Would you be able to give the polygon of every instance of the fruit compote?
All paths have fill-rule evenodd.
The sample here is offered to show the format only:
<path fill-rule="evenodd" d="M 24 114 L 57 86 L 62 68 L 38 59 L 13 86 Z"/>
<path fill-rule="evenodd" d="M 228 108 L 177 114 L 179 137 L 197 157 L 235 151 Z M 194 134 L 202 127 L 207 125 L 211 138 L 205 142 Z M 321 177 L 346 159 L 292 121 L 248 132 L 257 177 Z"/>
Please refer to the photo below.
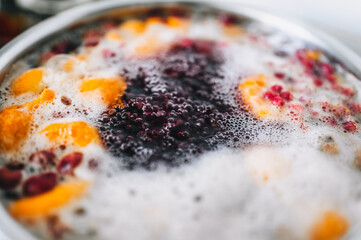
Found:
<path fill-rule="evenodd" d="M 359 79 L 320 49 L 307 47 L 302 41 L 258 23 L 245 23 L 235 15 L 185 11 L 170 11 L 156 9 L 147 13 L 121 20 L 98 23 L 99 27 L 89 27 L 77 32 L 82 37 L 69 37 L 51 44 L 38 57 L 38 62 L 23 60 L 15 64 L 1 87 L 0 136 L 1 163 L 0 168 L 0 196 L 9 214 L 42 239 L 103 239 L 309 239 L 316 240 L 344 238 L 360 225 L 361 207 L 359 197 L 361 193 L 361 153 Z"/>

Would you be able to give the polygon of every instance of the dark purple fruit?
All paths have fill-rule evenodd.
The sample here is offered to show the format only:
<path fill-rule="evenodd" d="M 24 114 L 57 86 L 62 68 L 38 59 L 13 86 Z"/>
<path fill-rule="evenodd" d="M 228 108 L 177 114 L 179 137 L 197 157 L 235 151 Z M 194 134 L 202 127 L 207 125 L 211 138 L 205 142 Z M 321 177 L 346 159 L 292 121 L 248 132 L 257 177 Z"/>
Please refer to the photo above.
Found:
<path fill-rule="evenodd" d="M 26 196 L 33 196 L 41 194 L 49 191 L 53 189 L 57 184 L 57 176 L 55 173 L 51 172 L 47 172 L 40 175 L 34 176 L 31 177 L 26 180 L 23 186 L 23 194 Z"/>
<path fill-rule="evenodd" d="M 0 168 L 0 189 L 5 190 L 10 190 L 15 188 L 15 187 L 19 185 L 22 179 L 22 172 L 19 170 L 13 170 L 6 168 Z"/>
<path fill-rule="evenodd" d="M 83 157 L 83 153 L 79 152 L 74 152 L 69 154 L 68 154 L 62 158 L 57 166 L 57 171 L 62 174 L 73 173 L 74 169 L 80 165 L 82 161 Z"/>
<path fill-rule="evenodd" d="M 223 60 L 218 53 L 216 43 L 209 41 L 185 39 L 173 46 L 165 57 L 158 59 L 162 71 L 162 76 L 150 75 L 140 69 L 137 76 L 127 79 L 127 89 L 123 97 L 124 108 L 116 107 L 104 112 L 100 120 L 100 133 L 103 143 L 114 156 L 123 157 L 125 167 L 132 168 L 138 166 L 151 168 L 160 163 L 165 163 L 169 165 L 178 165 L 184 162 L 188 162 L 193 156 L 215 148 L 219 141 L 210 141 L 219 133 L 225 130 L 223 124 L 226 115 L 234 111 L 231 107 L 216 97 L 217 87 L 213 80 L 223 78 L 220 67 Z"/>

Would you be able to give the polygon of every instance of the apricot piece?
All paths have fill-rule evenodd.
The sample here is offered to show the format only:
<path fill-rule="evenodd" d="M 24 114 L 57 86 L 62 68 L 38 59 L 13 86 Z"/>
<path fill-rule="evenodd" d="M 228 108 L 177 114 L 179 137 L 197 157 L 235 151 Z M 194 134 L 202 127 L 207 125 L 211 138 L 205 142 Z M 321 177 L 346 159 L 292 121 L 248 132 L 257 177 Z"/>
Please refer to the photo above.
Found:
<path fill-rule="evenodd" d="M 123 94 L 126 88 L 127 87 L 124 79 L 122 78 L 98 78 L 100 79 L 95 79 L 85 80 L 80 86 L 80 92 L 89 96 L 93 98 L 93 97 L 97 96 L 102 101 L 109 105 L 114 105 Z M 93 94 L 96 93 L 98 94 Z"/>
<path fill-rule="evenodd" d="M 142 44 L 138 45 L 135 49 L 135 55 L 139 57 L 149 56 L 150 55 L 155 54 L 159 52 L 164 48 L 164 44 L 163 44 L 154 36 L 149 36 L 146 41 Z"/>
<path fill-rule="evenodd" d="M 37 97 L 37 98 L 30 102 L 24 105 L 25 106 L 29 108 L 29 110 L 33 110 L 38 108 L 41 104 L 44 104 L 52 101 L 55 97 L 55 93 L 54 91 L 49 89 L 45 89 L 41 94 L 41 95 Z"/>
<path fill-rule="evenodd" d="M 183 19 L 178 17 L 171 16 L 167 18 L 167 24 L 169 27 L 176 28 L 186 28 L 188 26 L 188 22 L 187 21 Z"/>
<path fill-rule="evenodd" d="M 75 60 L 73 59 L 66 61 L 63 65 L 63 70 L 68 73 L 73 71 L 74 69 Z"/>
<path fill-rule="evenodd" d="M 15 96 L 18 96 L 25 93 L 31 92 L 35 93 L 39 93 L 43 90 L 45 86 L 43 82 L 42 83 L 43 74 L 43 70 L 39 68 L 34 68 L 36 69 L 31 69 L 27 71 L 24 73 L 14 81 L 11 87 L 12 91 Z"/>
<path fill-rule="evenodd" d="M 163 22 L 161 18 L 159 17 L 151 17 L 147 19 L 145 23 L 145 26 L 148 27 L 153 24 L 163 24 Z"/>
<path fill-rule="evenodd" d="M 89 185 L 89 183 L 85 181 L 75 181 L 59 185 L 50 191 L 33 197 L 24 198 L 13 203 L 9 206 L 9 211 L 12 216 L 16 218 L 32 218 L 36 217 L 43 216 L 50 213 L 58 208 L 63 206 L 67 204 L 71 201 L 82 196 Z"/>
<path fill-rule="evenodd" d="M 306 52 L 305 53 L 308 58 L 318 61 L 319 60 L 321 55 L 321 51 L 317 50 L 306 50 Z"/>
<path fill-rule="evenodd" d="M 267 78 L 264 74 L 260 74 L 253 77 L 248 78 L 242 83 L 238 85 L 238 90 L 241 92 L 244 103 L 250 108 L 255 115 L 262 118 L 266 117 L 271 115 L 270 114 L 269 108 L 267 105 L 263 100 L 260 95 L 262 92 L 263 88 L 266 84 Z"/>
<path fill-rule="evenodd" d="M 81 61 L 85 61 L 87 59 L 87 55 L 85 54 L 80 54 L 76 56 L 77 59 Z"/>
<path fill-rule="evenodd" d="M 126 21 L 120 25 L 120 29 L 133 34 L 138 35 L 144 32 L 145 30 L 145 23 L 143 21 L 137 20 L 129 20 L 127 21 Z"/>
<path fill-rule="evenodd" d="M 225 25 L 223 28 L 223 33 L 227 36 L 232 38 L 235 37 L 240 36 L 244 34 L 244 29 L 238 26 L 234 25 Z"/>
<path fill-rule="evenodd" d="M 16 148 L 23 143 L 28 134 L 32 118 L 32 114 L 28 112 L 21 109 L 21 106 L 11 106 L 0 111 L 0 149 L 5 152 L 7 152 L 18 149 Z"/>
<path fill-rule="evenodd" d="M 93 142 L 99 142 L 99 136 L 96 129 L 92 126 L 85 122 L 81 121 L 74 121 L 76 122 L 60 123 L 54 123 L 49 125 L 42 130 L 41 131 L 49 140 L 55 142 L 59 144 L 72 144 L 77 146 L 84 147 Z"/>
<path fill-rule="evenodd" d="M 119 40 L 123 40 L 123 36 L 117 32 L 115 31 L 110 31 L 106 34 L 105 38 L 111 40 L 117 40 L 115 41 Z"/>
<path fill-rule="evenodd" d="M 346 218 L 338 213 L 334 211 L 326 211 L 316 223 L 312 230 L 311 237 L 312 240 L 336 240 L 342 238 L 347 232 L 349 228 L 349 224 Z"/>

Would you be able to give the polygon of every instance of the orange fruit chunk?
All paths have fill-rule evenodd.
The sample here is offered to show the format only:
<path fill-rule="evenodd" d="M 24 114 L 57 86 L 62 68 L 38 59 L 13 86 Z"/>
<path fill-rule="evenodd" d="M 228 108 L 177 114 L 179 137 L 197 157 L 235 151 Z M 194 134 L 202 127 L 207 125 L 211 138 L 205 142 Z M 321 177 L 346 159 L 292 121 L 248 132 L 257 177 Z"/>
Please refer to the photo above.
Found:
<path fill-rule="evenodd" d="M 41 94 L 41 95 L 32 101 L 24 105 L 25 106 L 29 108 L 31 110 L 37 109 L 41 104 L 47 103 L 52 101 L 55 97 L 55 93 L 54 91 L 49 89 L 45 89 Z"/>
<path fill-rule="evenodd" d="M 54 91 L 47 89 L 45 89 L 39 97 L 30 102 L 23 105 L 16 105 L 3 109 L 0 113 L 0 149 L 5 152 L 9 152 L 17 149 L 24 141 L 28 134 L 32 120 L 32 116 L 31 111 L 37 109 L 40 105 L 51 101 L 54 99 L 55 95 Z"/>
<path fill-rule="evenodd" d="M 0 111 L 0 149 L 5 152 L 10 152 L 8 151 L 16 150 L 19 145 L 23 143 L 28 134 L 32 118 L 31 113 L 21 110 L 21 106 L 11 106 Z"/>
<path fill-rule="evenodd" d="M 145 43 L 136 47 L 135 52 L 136 56 L 142 57 L 147 56 L 158 53 L 159 52 L 164 48 L 163 44 L 155 37 L 151 37 L 149 36 L 145 42 Z"/>
<path fill-rule="evenodd" d="M 271 115 L 270 114 L 269 108 L 266 103 L 262 98 L 260 95 L 262 92 L 263 88 L 266 84 L 267 78 L 264 74 L 260 74 L 253 77 L 248 78 L 242 83 L 238 85 L 238 90 L 241 92 L 243 101 L 252 111 L 256 116 L 263 118 Z"/>
<path fill-rule="evenodd" d="M 321 51 L 317 50 L 306 50 L 306 52 L 305 52 L 307 57 L 314 60 L 318 61 L 319 60 L 321 55 Z"/>
<path fill-rule="evenodd" d="M 61 144 L 72 144 L 77 146 L 84 147 L 93 142 L 99 142 L 99 136 L 96 129 L 92 126 L 85 122 L 81 121 L 74 121 L 76 122 L 60 123 L 54 123 L 49 125 L 42 130 L 41 131 L 50 141 L 55 142 Z"/>
<path fill-rule="evenodd" d="M 143 33 L 145 30 L 145 23 L 139 20 L 130 20 L 126 21 L 120 25 L 120 29 L 133 34 L 137 35 Z"/>
<path fill-rule="evenodd" d="M 75 181 L 59 185 L 50 191 L 33 197 L 24 198 L 15 202 L 11 204 L 9 210 L 10 214 L 16 218 L 31 218 L 45 215 L 65 205 L 71 201 L 82 196 L 89 185 L 89 183 L 85 181 Z"/>
<path fill-rule="evenodd" d="M 187 27 L 187 21 L 183 19 L 178 17 L 171 16 L 167 18 L 167 24 L 169 27 L 176 28 L 183 28 Z"/>
<path fill-rule="evenodd" d="M 115 31 L 110 31 L 106 34 L 105 38 L 107 39 L 114 40 L 123 40 L 123 36 L 117 32 Z"/>
<path fill-rule="evenodd" d="M 25 93 L 31 92 L 36 93 L 40 93 L 44 88 L 45 87 L 43 81 L 42 83 L 43 74 L 43 70 L 39 68 L 34 68 L 36 69 L 31 69 L 27 71 L 24 73 L 13 82 L 12 87 L 12 91 L 15 96 L 18 96 Z"/>
<path fill-rule="evenodd" d="M 223 33 L 227 36 L 233 38 L 231 37 L 235 37 L 240 36 L 244 34 L 244 29 L 238 26 L 235 25 L 231 25 L 227 26 L 229 25 L 223 27 Z"/>
<path fill-rule="evenodd" d="M 73 59 L 66 61 L 63 65 L 63 70 L 68 73 L 73 71 L 74 69 L 75 60 Z"/>
<path fill-rule="evenodd" d="M 146 27 L 147 27 L 152 24 L 163 24 L 163 22 L 161 18 L 157 17 L 151 17 L 147 19 L 145 25 L 146 23 Z"/>
<path fill-rule="evenodd" d="M 123 94 L 126 88 L 127 87 L 124 79 L 119 77 L 120 78 L 106 78 L 92 79 L 84 81 L 80 86 L 80 92 L 84 93 L 93 98 L 96 96 L 102 101 L 109 105 L 114 105 Z M 94 92 L 98 94 L 94 96 Z"/>
<path fill-rule="evenodd" d="M 349 226 L 349 224 L 346 218 L 338 213 L 334 211 L 328 211 L 323 214 L 323 215 L 318 221 L 314 227 L 313 226 L 311 238 L 313 240 L 336 240 L 341 238 L 347 233 Z"/>

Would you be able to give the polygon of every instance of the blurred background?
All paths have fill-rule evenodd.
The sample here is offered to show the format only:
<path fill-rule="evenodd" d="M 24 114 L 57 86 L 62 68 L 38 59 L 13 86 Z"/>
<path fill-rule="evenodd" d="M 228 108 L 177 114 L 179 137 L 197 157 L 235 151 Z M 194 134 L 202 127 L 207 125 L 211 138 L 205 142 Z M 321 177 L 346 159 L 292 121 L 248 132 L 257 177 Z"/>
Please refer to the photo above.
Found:
<path fill-rule="evenodd" d="M 348 46 L 361 55 L 361 26 L 361 1 L 357 0 L 261 0 L 225 0 L 233 4 L 245 4 L 272 13 L 289 18 L 296 21 L 316 27 L 330 34 Z M 38 22 L 67 8 L 95 0 L 0 0 L 0 47 L 27 28 Z"/>

